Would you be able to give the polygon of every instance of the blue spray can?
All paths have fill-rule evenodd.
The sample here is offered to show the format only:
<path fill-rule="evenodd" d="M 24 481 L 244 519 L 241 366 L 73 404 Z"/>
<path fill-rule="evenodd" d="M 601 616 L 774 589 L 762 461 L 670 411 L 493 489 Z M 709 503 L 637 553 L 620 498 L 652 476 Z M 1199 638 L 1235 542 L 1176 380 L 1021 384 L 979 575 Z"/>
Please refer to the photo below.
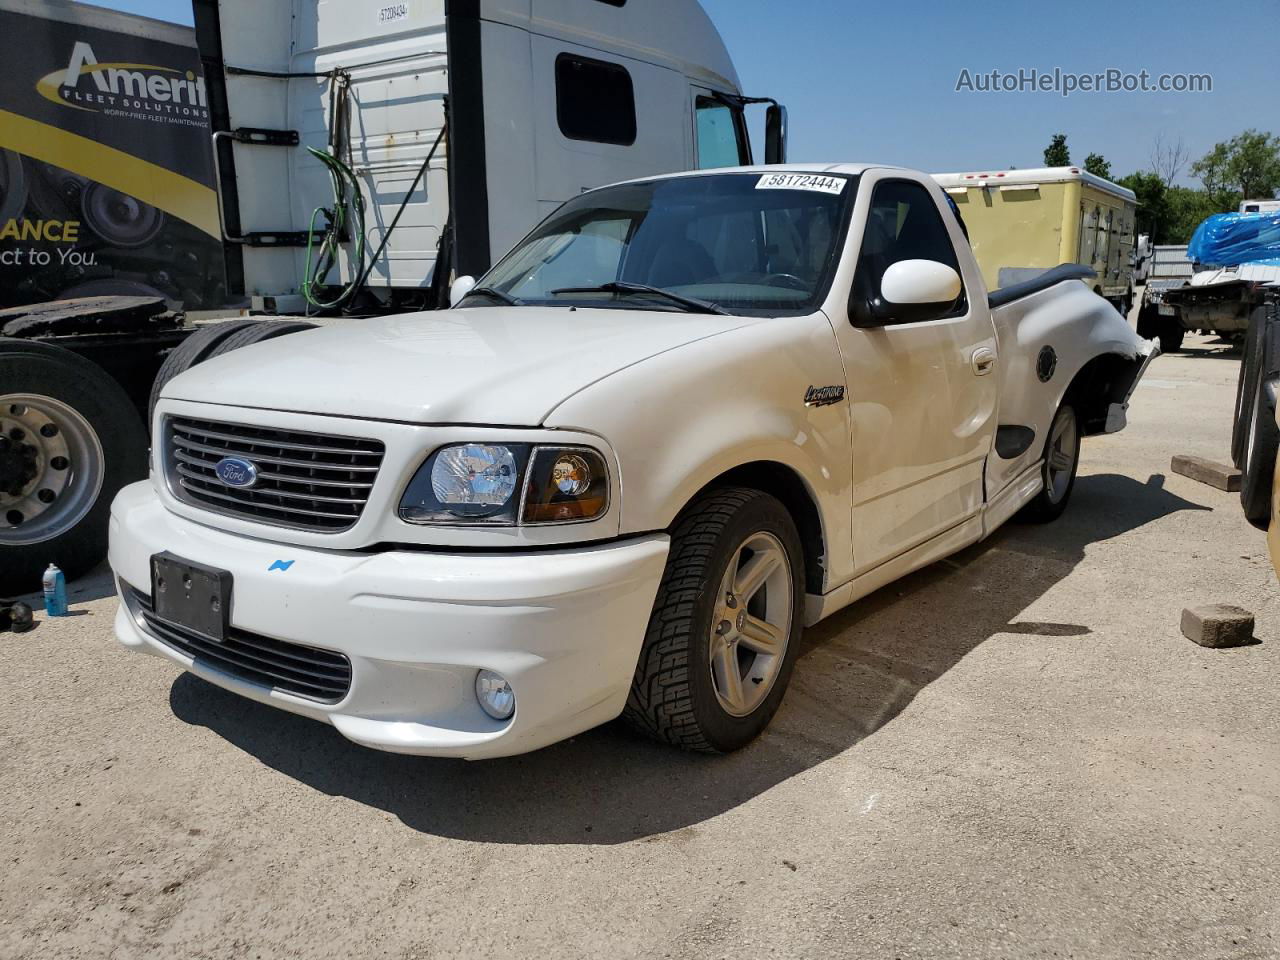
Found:
<path fill-rule="evenodd" d="M 43 576 L 43 588 L 46 614 L 51 617 L 67 616 L 68 606 L 65 577 L 63 573 L 56 565 L 51 563 Z"/>

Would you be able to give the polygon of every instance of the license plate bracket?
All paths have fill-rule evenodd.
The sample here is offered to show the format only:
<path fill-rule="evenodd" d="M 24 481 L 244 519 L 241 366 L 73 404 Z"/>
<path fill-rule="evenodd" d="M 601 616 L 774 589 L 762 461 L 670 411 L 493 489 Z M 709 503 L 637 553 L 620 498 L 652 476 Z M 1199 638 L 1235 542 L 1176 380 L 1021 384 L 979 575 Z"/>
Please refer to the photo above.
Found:
<path fill-rule="evenodd" d="M 225 643 L 229 630 L 233 581 L 231 572 L 187 561 L 168 552 L 151 556 L 152 597 L 155 614 L 160 619 L 189 630 L 217 643 Z"/>

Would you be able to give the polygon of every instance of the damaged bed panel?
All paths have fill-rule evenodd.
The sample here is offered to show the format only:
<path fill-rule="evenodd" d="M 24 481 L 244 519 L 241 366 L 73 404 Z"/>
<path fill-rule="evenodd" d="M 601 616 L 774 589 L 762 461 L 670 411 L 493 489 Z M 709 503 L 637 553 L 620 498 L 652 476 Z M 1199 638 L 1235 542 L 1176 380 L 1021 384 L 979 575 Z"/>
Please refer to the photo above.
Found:
<path fill-rule="evenodd" d="M 1086 436 L 1122 429 L 1128 400 L 1145 366 L 1159 350 L 1153 344 L 1139 339 L 1113 306 L 1095 294 L 1083 283 L 1066 278 L 1060 283 L 1012 300 L 997 296 L 992 313 L 1000 346 L 999 391 L 1002 424 L 1024 426 L 1034 431 L 1037 439 L 1014 458 L 992 457 L 987 469 L 988 498 L 993 498 L 1042 457 L 1046 431 L 1059 405 L 1070 396 L 1080 418 L 1081 433 Z"/>

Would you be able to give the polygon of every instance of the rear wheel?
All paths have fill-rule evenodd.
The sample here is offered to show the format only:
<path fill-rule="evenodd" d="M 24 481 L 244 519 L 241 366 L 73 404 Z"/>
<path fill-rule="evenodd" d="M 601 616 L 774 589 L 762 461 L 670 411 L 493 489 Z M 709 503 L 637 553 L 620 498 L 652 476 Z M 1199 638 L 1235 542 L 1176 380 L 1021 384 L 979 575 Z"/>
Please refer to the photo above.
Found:
<path fill-rule="evenodd" d="M 1045 523 L 1058 519 L 1065 510 L 1073 490 L 1078 471 L 1081 439 L 1077 416 L 1073 407 L 1065 403 L 1058 410 L 1051 424 L 1042 463 L 1042 491 L 1022 509 L 1021 518 L 1030 522 Z"/>
<path fill-rule="evenodd" d="M 1137 333 L 1145 339 L 1158 340 L 1162 353 L 1173 353 L 1181 350 L 1186 333 L 1177 317 L 1162 316 L 1155 304 L 1147 304 L 1141 308 L 1137 323 Z"/>
<path fill-rule="evenodd" d="M 0 594 L 37 589 L 43 569 L 51 562 L 59 565 L 70 579 L 87 571 L 105 557 L 110 503 L 119 488 L 146 475 L 146 436 L 136 410 L 124 391 L 98 367 L 69 351 L 34 342 L 0 340 Z"/>
<path fill-rule="evenodd" d="M 803 623 L 803 559 L 798 533 L 786 508 L 772 496 L 752 489 L 728 488 L 708 494 L 683 513 L 673 532 L 671 550 L 639 659 L 624 717 L 645 734 L 687 749 L 709 752 L 729 752 L 745 746 L 767 726 L 782 700 L 793 667 Z"/>
<path fill-rule="evenodd" d="M 1159 331 L 1158 338 L 1162 352 L 1168 354 L 1179 352 L 1183 346 L 1186 332 L 1179 321 L 1175 318 L 1165 317 Z"/>
<path fill-rule="evenodd" d="M 205 361 L 248 345 L 292 333 L 313 328 L 314 324 L 301 321 L 281 321 L 277 322 L 242 319 L 205 326 L 195 332 L 168 356 L 158 372 L 153 384 L 149 402 L 148 425 L 152 423 L 156 406 L 164 387 L 176 376 Z"/>
<path fill-rule="evenodd" d="M 314 329 L 317 325 L 304 321 L 263 321 L 238 330 L 227 336 L 216 346 L 207 359 L 213 359 L 244 347 L 294 333 Z"/>
<path fill-rule="evenodd" d="M 253 325 L 257 321 L 249 320 L 234 320 L 200 327 L 168 355 L 158 371 L 151 390 L 148 407 L 148 430 L 153 425 L 154 412 L 164 386 L 181 373 L 208 358 L 221 341 L 237 331 Z"/>

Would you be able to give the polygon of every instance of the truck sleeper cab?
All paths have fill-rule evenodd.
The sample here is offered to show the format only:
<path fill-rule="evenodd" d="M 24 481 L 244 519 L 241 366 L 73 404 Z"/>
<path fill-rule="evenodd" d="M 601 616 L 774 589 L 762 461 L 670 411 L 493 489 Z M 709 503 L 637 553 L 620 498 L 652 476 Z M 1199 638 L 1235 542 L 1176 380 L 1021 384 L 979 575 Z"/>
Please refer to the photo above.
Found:
<path fill-rule="evenodd" d="M 695 0 L 654 0 L 642 4 L 587 0 L 437 0 L 371 7 L 359 16 L 341 4 L 288 0 L 195 0 L 196 23 L 210 89 L 231 288 L 268 312 L 291 313 L 358 293 L 366 307 L 438 306 L 452 274 L 481 274 L 531 227 L 567 199 L 605 183 L 666 172 L 752 163 L 742 92 L 733 62 L 712 22 Z M 781 156 L 785 127 L 780 108 L 774 110 L 772 158 Z M 346 210 L 345 231 L 315 213 L 321 208 Z M 316 252 L 330 235 L 338 248 L 331 264 Z M 329 169 L 333 169 L 345 196 L 336 199 Z M 337 168 L 311 151 L 337 159 Z"/>
<path fill-rule="evenodd" d="M 991 295 L 942 191 L 923 174 L 890 167 L 835 165 L 746 168 L 641 180 L 589 192 L 562 205 L 447 311 L 355 321 L 247 348 L 189 371 L 168 384 L 156 412 L 153 481 L 128 487 L 114 504 L 111 560 L 123 598 L 115 628 L 125 646 L 167 658 L 237 693 L 330 723 L 355 742 L 399 752 L 479 758 L 530 751 L 621 715 L 652 736 L 689 749 L 725 752 L 745 745 L 769 723 L 785 692 L 802 629 L 894 579 L 981 539 L 1018 511 L 1050 521 L 1067 507 L 1083 436 L 1123 429 L 1128 398 L 1156 348 L 1138 338 L 1072 266 Z"/>

